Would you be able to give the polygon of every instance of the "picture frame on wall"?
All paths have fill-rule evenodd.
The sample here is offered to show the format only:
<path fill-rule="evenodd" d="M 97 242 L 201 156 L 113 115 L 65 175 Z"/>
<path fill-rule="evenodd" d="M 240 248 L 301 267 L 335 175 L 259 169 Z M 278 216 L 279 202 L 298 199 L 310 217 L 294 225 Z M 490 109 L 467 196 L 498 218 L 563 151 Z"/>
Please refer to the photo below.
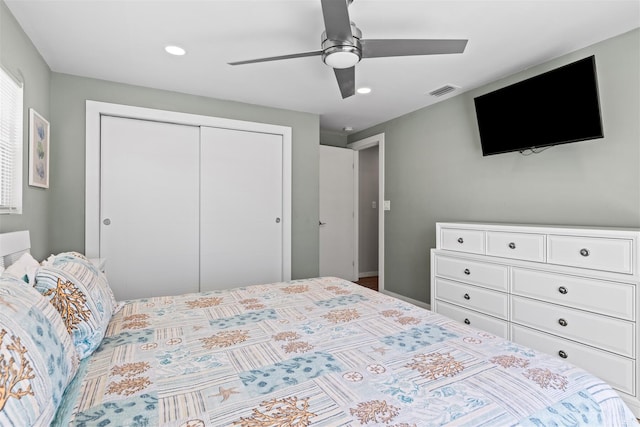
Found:
<path fill-rule="evenodd" d="M 49 122 L 32 108 L 29 108 L 29 185 L 42 188 L 49 188 L 49 170 L 50 148 L 50 126 Z"/>

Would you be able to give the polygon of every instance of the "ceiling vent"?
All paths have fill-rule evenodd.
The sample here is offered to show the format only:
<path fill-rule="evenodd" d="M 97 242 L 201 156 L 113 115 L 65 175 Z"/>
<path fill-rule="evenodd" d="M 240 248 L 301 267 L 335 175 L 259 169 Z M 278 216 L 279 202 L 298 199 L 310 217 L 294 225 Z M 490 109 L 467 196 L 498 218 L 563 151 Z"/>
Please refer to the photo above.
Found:
<path fill-rule="evenodd" d="M 429 92 L 429 95 L 436 97 L 440 97 L 450 93 L 458 89 L 460 89 L 460 87 L 448 84 L 446 85 Z"/>

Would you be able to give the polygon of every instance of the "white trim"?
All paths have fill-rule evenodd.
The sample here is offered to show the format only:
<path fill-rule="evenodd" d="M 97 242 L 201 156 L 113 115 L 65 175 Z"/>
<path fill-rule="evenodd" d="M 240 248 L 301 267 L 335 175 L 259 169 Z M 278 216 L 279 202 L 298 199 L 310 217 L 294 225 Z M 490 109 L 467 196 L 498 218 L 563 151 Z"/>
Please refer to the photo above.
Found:
<path fill-rule="evenodd" d="M 384 197 L 385 193 L 384 186 L 385 142 L 385 134 L 381 133 L 349 144 L 346 147 L 358 151 L 373 147 L 377 145 L 379 148 L 379 162 L 378 169 L 379 183 L 378 212 L 379 235 L 378 242 L 378 290 L 384 292 Z M 358 242 L 356 239 L 355 246 L 358 247 Z M 357 169 L 354 173 L 357 175 Z M 355 226 L 358 226 L 357 221 Z"/>
<path fill-rule="evenodd" d="M 430 304 L 425 303 L 421 301 L 415 300 L 393 292 L 385 290 L 383 290 L 379 291 L 386 295 L 391 296 L 412 304 L 422 308 L 424 308 L 428 310 L 432 310 Z"/>
<path fill-rule="evenodd" d="M 292 131 L 290 127 L 185 113 L 86 100 L 86 162 L 85 225 L 85 253 L 90 258 L 99 258 L 100 203 L 100 124 L 102 115 L 173 123 L 196 126 L 206 126 L 281 135 L 283 144 L 283 281 L 291 280 L 291 237 L 292 209 L 291 194 L 292 182 L 291 178 L 292 166 Z"/>

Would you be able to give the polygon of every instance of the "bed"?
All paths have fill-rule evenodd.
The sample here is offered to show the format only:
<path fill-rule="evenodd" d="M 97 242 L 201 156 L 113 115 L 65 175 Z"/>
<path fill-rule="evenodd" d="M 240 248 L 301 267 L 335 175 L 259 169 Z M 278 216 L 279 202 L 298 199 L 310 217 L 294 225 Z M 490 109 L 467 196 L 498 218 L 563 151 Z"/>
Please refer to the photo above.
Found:
<path fill-rule="evenodd" d="M 53 255 L 28 276 L 0 279 L 0 368 L 12 360 L 15 377 L 31 356 L 30 373 L 0 389 L 0 424 L 74 426 L 373 426 L 464 426 L 637 425 L 635 418 L 613 389 L 601 380 L 565 362 L 342 279 L 327 277 L 251 286 L 221 291 L 114 302 L 105 276 L 79 253 Z M 73 286 L 75 299 L 62 310 L 53 296 Z M 45 367 L 38 370 L 38 351 L 56 353 L 41 355 Z M 53 394 L 47 401 L 37 395 L 48 391 Z M 68 316 L 73 311 L 87 315 Z M 36 327 L 27 327 L 35 317 Z"/>

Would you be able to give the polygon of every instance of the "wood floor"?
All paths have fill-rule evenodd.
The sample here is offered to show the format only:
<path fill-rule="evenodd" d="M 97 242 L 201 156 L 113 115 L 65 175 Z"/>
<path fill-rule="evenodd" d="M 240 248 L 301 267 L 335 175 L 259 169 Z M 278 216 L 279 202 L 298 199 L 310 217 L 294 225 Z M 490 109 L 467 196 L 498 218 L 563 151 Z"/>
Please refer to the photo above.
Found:
<path fill-rule="evenodd" d="M 378 276 L 373 276 L 369 277 L 363 277 L 359 279 L 359 280 L 354 283 L 356 283 L 363 286 L 373 290 L 378 291 Z"/>

